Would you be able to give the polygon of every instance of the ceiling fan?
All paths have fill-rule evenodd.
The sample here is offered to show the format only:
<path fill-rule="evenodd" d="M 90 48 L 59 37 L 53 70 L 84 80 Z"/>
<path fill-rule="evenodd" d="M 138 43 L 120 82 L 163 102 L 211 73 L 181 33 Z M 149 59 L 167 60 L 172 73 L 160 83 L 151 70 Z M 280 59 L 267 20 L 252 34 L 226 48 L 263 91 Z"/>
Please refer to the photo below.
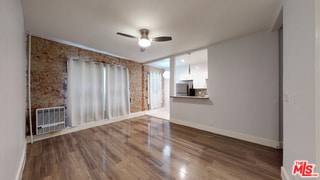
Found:
<path fill-rule="evenodd" d="M 148 37 L 149 31 L 148 29 L 140 29 L 141 38 L 140 36 L 140 38 L 127 34 L 119 32 L 117 32 L 117 35 L 124 36 L 124 37 L 133 38 L 138 40 L 138 43 L 140 47 L 140 51 L 142 52 L 146 51 L 144 50 L 151 45 L 151 42 L 158 42 L 171 41 L 172 39 L 173 38 L 169 36 L 165 36 L 150 38 Z"/>

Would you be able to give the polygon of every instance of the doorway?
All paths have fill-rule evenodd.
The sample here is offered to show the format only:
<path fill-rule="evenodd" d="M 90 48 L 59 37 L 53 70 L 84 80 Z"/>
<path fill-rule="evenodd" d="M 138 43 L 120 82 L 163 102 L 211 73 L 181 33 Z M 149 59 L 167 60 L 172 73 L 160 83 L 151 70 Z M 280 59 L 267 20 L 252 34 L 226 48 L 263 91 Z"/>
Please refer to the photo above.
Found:
<path fill-rule="evenodd" d="M 146 114 L 152 116 L 157 117 L 163 119 L 169 120 L 170 116 L 170 94 L 169 96 L 170 88 L 170 59 L 165 59 L 157 61 L 145 64 L 145 71 L 147 74 L 148 83 L 147 81 L 148 97 L 148 110 Z"/>

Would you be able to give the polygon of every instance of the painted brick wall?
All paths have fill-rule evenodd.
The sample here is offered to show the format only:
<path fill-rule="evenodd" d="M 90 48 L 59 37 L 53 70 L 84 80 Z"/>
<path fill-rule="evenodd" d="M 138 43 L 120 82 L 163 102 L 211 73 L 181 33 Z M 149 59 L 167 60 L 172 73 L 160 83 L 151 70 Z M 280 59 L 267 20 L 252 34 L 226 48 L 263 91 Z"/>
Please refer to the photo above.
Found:
<path fill-rule="evenodd" d="M 32 36 L 31 57 L 32 55 L 31 68 L 31 89 L 33 126 L 35 129 L 35 110 L 38 108 L 61 106 L 67 107 L 67 58 L 71 56 L 109 64 L 119 64 L 128 67 L 129 71 L 131 106 L 131 112 L 138 112 L 145 109 L 143 103 L 144 99 L 143 82 L 143 65 L 139 63 L 110 56 L 59 43 L 37 37 Z M 27 122 L 27 135 L 29 132 L 29 124 L 28 115 L 26 116 Z"/>

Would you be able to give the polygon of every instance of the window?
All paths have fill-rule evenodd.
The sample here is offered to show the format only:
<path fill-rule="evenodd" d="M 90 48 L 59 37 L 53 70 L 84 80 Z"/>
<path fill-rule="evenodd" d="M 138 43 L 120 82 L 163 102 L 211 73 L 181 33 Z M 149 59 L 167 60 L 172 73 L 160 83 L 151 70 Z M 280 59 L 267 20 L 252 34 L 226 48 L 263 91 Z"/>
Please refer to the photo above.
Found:
<path fill-rule="evenodd" d="M 129 92 L 129 84 L 128 69 L 121 66 L 113 66 L 100 63 L 88 62 L 81 60 L 69 59 L 68 64 L 68 126 L 75 126 L 89 122 L 112 118 L 126 115 L 130 113 Z"/>

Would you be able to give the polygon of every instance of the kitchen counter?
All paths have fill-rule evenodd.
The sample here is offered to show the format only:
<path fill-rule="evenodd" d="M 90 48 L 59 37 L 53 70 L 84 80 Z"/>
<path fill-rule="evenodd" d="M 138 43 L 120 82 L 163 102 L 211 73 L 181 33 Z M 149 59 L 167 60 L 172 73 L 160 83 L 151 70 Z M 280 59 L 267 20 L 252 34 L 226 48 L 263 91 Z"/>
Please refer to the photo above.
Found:
<path fill-rule="evenodd" d="M 193 99 L 209 99 L 209 96 L 205 95 L 207 96 L 169 96 L 172 98 L 178 98 Z"/>

